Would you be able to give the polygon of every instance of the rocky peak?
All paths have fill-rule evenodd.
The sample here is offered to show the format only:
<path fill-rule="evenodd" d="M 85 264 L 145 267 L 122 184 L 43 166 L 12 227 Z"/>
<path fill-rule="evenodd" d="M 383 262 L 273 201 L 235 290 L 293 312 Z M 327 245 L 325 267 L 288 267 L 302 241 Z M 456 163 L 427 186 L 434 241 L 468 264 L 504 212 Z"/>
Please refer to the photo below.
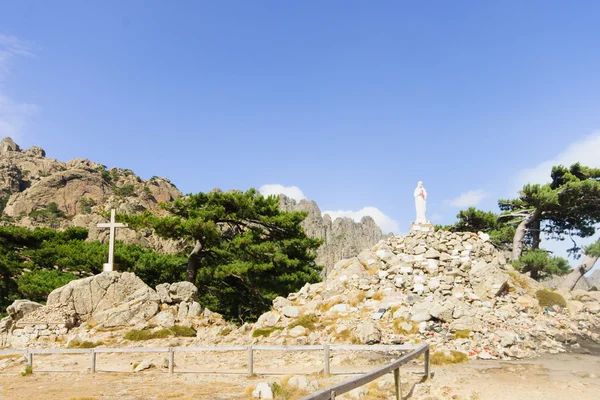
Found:
<path fill-rule="evenodd" d="M 9 152 L 20 152 L 21 150 L 19 146 L 9 137 L 6 137 L 1 140 L 0 145 L 0 154 L 3 154 Z"/>
<path fill-rule="evenodd" d="M 328 214 L 322 215 L 321 211 L 315 201 L 305 200 L 297 201 L 284 195 L 280 195 L 280 209 L 287 211 L 307 211 L 308 215 L 302 225 L 308 236 L 325 240 L 323 245 L 318 249 L 316 263 L 324 266 L 323 276 L 327 275 L 336 262 L 340 259 L 355 256 L 364 248 L 372 246 L 384 237 L 382 231 L 371 217 L 363 217 L 360 222 L 356 222 L 350 218 L 337 218 L 333 221 Z"/>

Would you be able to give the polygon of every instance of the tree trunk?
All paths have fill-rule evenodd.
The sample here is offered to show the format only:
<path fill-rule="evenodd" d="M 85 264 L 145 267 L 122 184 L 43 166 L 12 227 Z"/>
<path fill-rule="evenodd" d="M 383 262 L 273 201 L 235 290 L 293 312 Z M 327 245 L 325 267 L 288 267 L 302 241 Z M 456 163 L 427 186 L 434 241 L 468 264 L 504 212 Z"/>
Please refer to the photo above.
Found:
<path fill-rule="evenodd" d="M 531 223 L 531 231 L 533 239 L 532 245 L 532 249 L 539 249 L 540 244 L 541 240 L 540 238 L 541 236 L 541 222 L 539 218 Z"/>
<path fill-rule="evenodd" d="M 188 257 L 187 266 L 186 277 L 186 281 L 196 284 L 196 280 L 199 263 L 199 254 L 203 247 L 200 241 L 196 241 L 194 248 L 191 252 Z"/>
<path fill-rule="evenodd" d="M 596 256 L 585 256 L 585 257 L 581 264 L 577 267 L 572 270 L 565 278 L 562 284 L 561 283 L 561 288 L 568 290 L 573 290 L 581 277 L 585 275 L 589 271 L 593 268 L 596 262 L 600 257 Z M 600 238 L 598 241 L 600 242 Z"/>
<path fill-rule="evenodd" d="M 523 242 L 525 237 L 526 231 L 528 226 L 540 218 L 542 212 L 536 209 L 532 214 L 528 216 L 520 223 L 516 229 L 515 235 L 513 239 L 513 246 L 511 260 L 515 261 L 519 260 L 523 250 Z"/>

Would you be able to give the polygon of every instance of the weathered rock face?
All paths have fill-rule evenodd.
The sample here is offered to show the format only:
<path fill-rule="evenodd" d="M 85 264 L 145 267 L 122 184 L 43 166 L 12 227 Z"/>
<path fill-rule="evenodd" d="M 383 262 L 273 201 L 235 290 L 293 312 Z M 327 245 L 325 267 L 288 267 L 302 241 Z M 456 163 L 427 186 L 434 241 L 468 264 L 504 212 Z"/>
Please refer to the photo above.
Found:
<path fill-rule="evenodd" d="M 97 222 L 106 222 L 101 214 L 113 208 L 120 214 L 131 214 L 154 209 L 159 202 L 166 202 L 183 196 L 168 179 L 155 177 L 145 181 L 136 176 L 130 170 L 113 168 L 108 170 L 101 164 L 84 159 L 75 159 L 65 162 L 45 157 L 45 151 L 36 146 L 24 151 L 9 138 L 4 138 L 0 144 L 0 197 L 9 197 L 3 212 L 4 216 L 12 219 L 15 224 L 28 227 L 43 226 L 51 226 L 55 228 L 65 228 L 69 226 L 82 226 L 90 229 L 89 240 L 106 240 L 108 230 L 99 230 L 94 227 Z M 137 231 L 130 229 L 122 229 L 118 231 L 119 239 L 170 252 L 175 251 L 178 247 L 177 242 L 162 240 L 151 236 L 149 231 Z M 34 211 L 39 211 L 48 207 L 51 203 L 55 203 L 59 211 L 64 213 L 64 218 L 53 218 L 51 222 L 35 215 Z"/>
<path fill-rule="evenodd" d="M 307 211 L 308 215 L 301 225 L 309 237 L 323 239 L 324 243 L 317 251 L 316 263 L 325 267 L 321 275 L 325 277 L 338 260 L 355 256 L 363 249 L 372 246 L 384 237 L 383 233 L 371 217 L 365 217 L 358 223 L 349 218 L 337 218 L 333 222 L 328 214 L 323 216 L 316 202 L 304 200 L 298 202 L 281 194 L 280 199 L 280 208 L 285 211 Z"/>
<path fill-rule="evenodd" d="M 38 303 L 28 300 L 16 300 L 11 305 L 7 307 L 7 312 L 10 318 L 15 322 L 23 318 L 27 314 L 43 306 Z"/>
<path fill-rule="evenodd" d="M 440 232 L 416 232 L 406 237 L 398 236 L 382 240 L 370 249 L 362 251 L 355 257 L 338 261 L 324 282 L 305 285 L 299 292 L 290 294 L 287 298 L 278 297 L 273 302 L 273 309 L 259 318 L 253 329 L 272 328 L 269 337 L 252 339 L 269 344 L 307 344 L 359 342 L 364 343 L 418 343 L 424 340 L 437 347 L 467 353 L 470 357 L 491 358 L 511 358 L 532 357 L 541 353 L 566 351 L 564 338 L 581 336 L 600 342 L 600 336 L 593 330 L 600 325 L 600 291 L 561 293 L 567 301 L 568 308 L 553 307 L 541 309 L 534 294 L 542 285 L 512 268 L 502 253 L 496 250 L 484 234 Z M 306 330 L 295 329 L 302 325 Z"/>
<path fill-rule="evenodd" d="M 157 293 L 132 273 L 106 272 L 89 278 L 71 281 L 66 285 L 51 292 L 47 302 L 47 306 L 62 305 L 72 308 L 75 312 L 78 321 L 87 321 L 92 320 L 97 324 L 101 324 L 106 327 L 134 325 L 150 318 L 158 312 L 160 299 Z"/>

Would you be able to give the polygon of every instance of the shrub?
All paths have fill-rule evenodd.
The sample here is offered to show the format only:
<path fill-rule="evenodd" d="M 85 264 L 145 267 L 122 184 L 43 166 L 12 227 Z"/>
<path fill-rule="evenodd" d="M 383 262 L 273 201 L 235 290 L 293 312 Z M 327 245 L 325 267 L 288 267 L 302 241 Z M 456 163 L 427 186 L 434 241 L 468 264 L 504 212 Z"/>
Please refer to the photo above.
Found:
<path fill-rule="evenodd" d="M 106 170 L 103 170 L 101 173 L 102 177 L 105 182 L 110 183 L 112 181 L 112 177 L 110 172 Z"/>
<path fill-rule="evenodd" d="M 315 325 L 316 322 L 318 322 L 318 317 L 314 314 L 310 313 L 312 314 L 307 314 L 300 316 L 299 317 L 295 319 L 295 321 L 288 325 L 288 329 L 291 329 L 297 326 L 301 326 L 309 330 L 315 330 L 316 326 Z"/>
<path fill-rule="evenodd" d="M 453 351 L 438 351 L 432 354 L 430 358 L 431 365 L 438 365 L 455 364 L 467 362 L 468 358 L 467 354 L 457 351 L 451 350 Z"/>
<path fill-rule="evenodd" d="M 124 197 L 134 196 L 135 194 L 135 189 L 133 185 L 129 184 L 130 185 L 125 185 L 121 187 L 115 189 L 115 194 L 119 196 Z"/>
<path fill-rule="evenodd" d="M 197 332 L 193 329 L 194 328 L 182 326 L 176 325 L 168 329 L 175 337 L 195 337 Z"/>
<path fill-rule="evenodd" d="M 149 330 L 151 329 L 137 330 L 133 329 L 126 333 L 124 337 L 125 339 L 133 341 L 138 341 L 156 339 L 166 338 L 171 336 L 180 337 L 196 337 L 196 332 L 194 329 L 187 327 L 175 325 L 174 327 L 162 329 L 155 331 Z"/>
<path fill-rule="evenodd" d="M 565 308 L 567 307 L 567 303 L 563 296 L 558 293 L 545 289 L 536 291 L 536 297 L 538 300 L 541 307 L 551 307 L 555 305 Z"/>
<path fill-rule="evenodd" d="M 219 336 L 225 336 L 229 335 L 232 331 L 233 329 L 230 327 L 226 327 L 222 329 L 221 329 L 219 333 Z"/>
<path fill-rule="evenodd" d="M 283 329 L 280 327 L 270 327 L 272 328 L 267 328 L 257 329 L 253 331 L 252 336 L 253 338 L 264 337 L 269 337 L 274 331 Z"/>
<path fill-rule="evenodd" d="M 39 302 L 44 302 L 52 291 L 57 288 L 65 285 L 69 282 L 78 278 L 74 274 L 52 270 L 39 269 L 24 274 L 18 277 L 17 280 L 18 289 L 24 298 Z"/>
<path fill-rule="evenodd" d="M 27 365 L 23 371 L 21 373 L 22 376 L 27 376 L 32 374 L 32 367 L 28 365 Z"/>
<path fill-rule="evenodd" d="M 124 337 L 127 340 L 136 341 L 149 340 L 151 339 L 166 338 L 170 335 L 170 331 L 167 329 L 162 329 L 157 331 L 145 330 L 139 330 L 133 329 L 126 333 Z"/>

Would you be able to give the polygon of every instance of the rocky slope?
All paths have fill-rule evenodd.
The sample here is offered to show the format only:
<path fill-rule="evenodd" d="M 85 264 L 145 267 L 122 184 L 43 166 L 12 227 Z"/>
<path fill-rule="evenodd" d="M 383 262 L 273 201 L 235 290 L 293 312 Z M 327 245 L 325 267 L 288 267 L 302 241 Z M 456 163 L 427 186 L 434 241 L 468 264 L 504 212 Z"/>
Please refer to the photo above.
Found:
<path fill-rule="evenodd" d="M 325 267 L 321 274 L 325 277 L 338 260 L 355 256 L 364 248 L 371 247 L 385 236 L 379 227 L 371 217 L 363 217 L 360 222 L 356 222 L 350 218 L 337 218 L 333 221 L 328 214 L 323 215 L 315 201 L 302 200 L 298 202 L 284 195 L 280 195 L 280 209 L 287 211 L 308 211 L 308 217 L 303 221 L 302 225 L 308 236 L 323 239 L 324 244 L 318 249 L 316 263 Z"/>
<path fill-rule="evenodd" d="M 485 235 L 439 231 L 434 233 L 419 232 L 406 237 L 397 236 L 384 240 L 355 257 L 339 261 L 324 282 L 305 286 L 300 292 L 275 299 L 272 311 L 265 314 L 251 327 L 256 341 L 278 344 L 300 344 L 354 342 L 365 343 L 416 343 L 426 340 L 438 349 L 456 350 L 478 358 L 513 358 L 532 357 L 542 352 L 561 352 L 577 344 L 577 338 L 599 342 L 600 312 L 600 292 L 560 292 L 566 301 L 566 307 L 554 306 L 541 307 L 539 302 L 541 285 L 516 271 L 490 243 Z"/>
<path fill-rule="evenodd" d="M 166 178 L 154 177 L 149 180 L 138 178 L 131 170 L 115 168 L 107 170 L 104 165 L 84 159 L 76 159 L 65 162 L 46 157 L 45 150 L 35 146 L 23 151 L 11 138 L 4 138 L 0 143 L 0 197 L 5 205 L 2 214 L 3 221 L 29 227 L 44 226 L 63 228 L 70 226 L 82 226 L 90 229 L 89 238 L 104 241 L 108 234 L 107 230 L 99 230 L 95 228 L 96 223 L 106 221 L 102 213 L 114 208 L 120 213 L 133 213 L 155 208 L 159 202 L 174 200 L 183 194 Z M 159 248 L 172 247 L 172 243 L 161 241 L 151 237 L 148 232 L 138 232 L 128 229 L 121 229 L 118 238 L 133 243 L 138 243 Z"/>

